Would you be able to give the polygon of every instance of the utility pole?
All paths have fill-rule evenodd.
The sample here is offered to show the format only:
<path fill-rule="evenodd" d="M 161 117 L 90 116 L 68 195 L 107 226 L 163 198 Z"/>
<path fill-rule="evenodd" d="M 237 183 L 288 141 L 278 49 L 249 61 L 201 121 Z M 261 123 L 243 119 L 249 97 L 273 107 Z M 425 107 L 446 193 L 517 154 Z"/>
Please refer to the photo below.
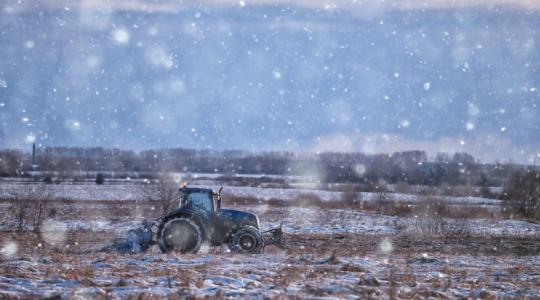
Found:
<path fill-rule="evenodd" d="M 35 141 L 32 145 L 32 165 L 35 165 L 36 155 L 36 146 Z"/>

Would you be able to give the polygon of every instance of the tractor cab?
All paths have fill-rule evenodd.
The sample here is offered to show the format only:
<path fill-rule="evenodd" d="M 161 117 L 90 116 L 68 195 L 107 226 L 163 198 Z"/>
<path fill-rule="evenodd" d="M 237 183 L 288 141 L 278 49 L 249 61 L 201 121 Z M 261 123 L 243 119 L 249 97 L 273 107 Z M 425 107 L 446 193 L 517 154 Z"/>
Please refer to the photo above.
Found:
<path fill-rule="evenodd" d="M 197 211 L 208 213 L 220 212 L 221 208 L 221 194 L 220 196 L 221 188 L 219 193 L 214 193 L 211 189 L 195 188 L 182 187 L 179 191 L 180 201 L 180 208 L 185 208 Z"/>

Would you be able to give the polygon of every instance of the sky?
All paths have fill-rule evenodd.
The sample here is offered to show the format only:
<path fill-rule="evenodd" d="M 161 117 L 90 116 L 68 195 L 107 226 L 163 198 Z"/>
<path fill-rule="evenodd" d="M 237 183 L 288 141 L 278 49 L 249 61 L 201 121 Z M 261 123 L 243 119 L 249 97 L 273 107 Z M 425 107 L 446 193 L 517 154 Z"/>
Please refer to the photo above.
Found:
<path fill-rule="evenodd" d="M 492 8 L 497 6 L 502 7 L 511 7 L 525 9 L 536 9 L 540 8 L 540 2 L 536 0 L 432 0 L 425 1 L 411 0 L 343 0 L 339 1 L 319 0 L 201 0 L 197 1 L 181 0 L 163 0 L 159 1 L 137 0 L 89 0 L 81 1 L 59 0 L 54 0 L 18 1 L 3 1 L 10 5 L 17 6 L 21 4 L 31 6 L 38 5 L 42 6 L 46 5 L 53 8 L 60 7 L 73 6 L 91 7 L 103 9 L 117 9 L 150 11 L 154 12 L 161 11 L 177 11 L 190 8 L 195 5 L 219 5 L 226 6 L 273 5 L 285 6 L 290 5 L 303 6 L 318 9 L 367 9 L 371 10 L 384 9 L 403 9 L 407 10 L 428 9 L 455 8 L 471 7 Z"/>
<path fill-rule="evenodd" d="M 172 1 L 126 1 L 0 1 L 0 65 L 0 148 L 28 148 L 33 141 L 42 146 L 100 146 L 139 150 L 166 147 L 178 147 L 204 149 L 283 150 L 314 152 L 327 151 L 382 153 L 421 149 L 433 156 L 438 152 L 468 152 L 485 162 L 499 160 L 532 163 L 540 151 L 539 87 L 540 1 Z"/>

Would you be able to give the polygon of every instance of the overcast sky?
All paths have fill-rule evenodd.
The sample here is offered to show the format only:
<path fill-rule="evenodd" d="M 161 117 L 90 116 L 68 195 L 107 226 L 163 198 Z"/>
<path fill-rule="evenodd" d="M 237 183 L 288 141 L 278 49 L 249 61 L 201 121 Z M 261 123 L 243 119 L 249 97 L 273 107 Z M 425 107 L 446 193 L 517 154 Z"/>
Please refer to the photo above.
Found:
<path fill-rule="evenodd" d="M 56 145 L 120 147 L 138 150 L 163 147 L 262 150 L 393 152 L 407 150 L 427 150 L 432 157 L 438 152 L 468 152 L 485 161 L 506 160 L 531 163 L 540 151 L 540 64 L 539 1 L 200 1 L 0 1 L 0 133 L 0 148 L 27 148 L 34 140 L 43 146 Z"/>
<path fill-rule="evenodd" d="M 447 8 L 480 7 L 488 8 L 493 7 L 512 7 L 528 9 L 536 9 L 540 8 L 540 1 L 536 0 L 430 0 L 426 1 L 408 0 L 292 0 L 180 0 L 164 0 L 160 1 L 140 0 L 85 0 L 81 1 L 59 0 L 34 0 L 30 1 L 18 0 L 2 0 L 0 3 L 4 2 L 13 7 L 18 6 L 20 7 L 20 3 L 26 6 L 32 6 L 44 4 L 53 7 L 62 7 L 77 6 L 135 10 L 156 11 L 165 11 L 186 9 L 187 7 L 208 4 L 237 6 L 256 5 L 296 5 L 322 9 L 371 9 L 376 11 L 378 9 L 432 9 Z"/>

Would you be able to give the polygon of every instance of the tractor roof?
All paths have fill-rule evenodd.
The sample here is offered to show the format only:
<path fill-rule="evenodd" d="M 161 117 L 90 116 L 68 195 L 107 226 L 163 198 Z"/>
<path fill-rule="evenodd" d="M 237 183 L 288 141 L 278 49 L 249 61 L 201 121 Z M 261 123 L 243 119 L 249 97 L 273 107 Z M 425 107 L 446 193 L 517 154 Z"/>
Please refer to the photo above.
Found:
<path fill-rule="evenodd" d="M 183 187 L 178 191 L 191 193 L 193 192 L 198 193 L 212 193 L 214 192 L 210 189 L 203 188 L 187 187 Z"/>

